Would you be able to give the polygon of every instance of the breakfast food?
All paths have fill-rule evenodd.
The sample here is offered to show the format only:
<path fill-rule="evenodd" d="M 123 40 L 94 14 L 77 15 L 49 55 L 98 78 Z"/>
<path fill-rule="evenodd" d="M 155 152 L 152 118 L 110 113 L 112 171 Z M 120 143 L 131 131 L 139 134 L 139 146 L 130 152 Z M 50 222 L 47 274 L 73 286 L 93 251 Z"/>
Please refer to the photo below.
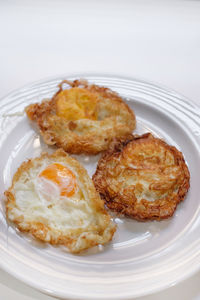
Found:
<path fill-rule="evenodd" d="M 58 92 L 53 96 L 51 100 L 45 100 L 40 104 L 30 104 L 25 110 L 29 119 L 37 123 L 44 140 L 47 145 L 55 145 L 70 153 L 77 154 L 83 153 L 92 154 L 96 154 L 107 149 L 110 142 L 113 138 L 118 138 L 131 134 L 136 125 L 135 116 L 133 112 L 118 94 L 107 88 L 89 84 L 86 80 L 78 80 L 70 81 L 64 80 L 59 86 Z M 71 88 L 63 89 L 63 84 L 66 84 Z"/>
<path fill-rule="evenodd" d="M 93 181 L 97 190 L 106 203 L 107 207 L 114 211 L 139 220 L 159 220 L 167 218 L 173 215 L 178 203 L 183 200 L 189 188 L 190 175 L 182 154 L 174 147 L 169 145 L 162 140 L 154 137 L 149 133 L 139 136 L 135 136 L 130 135 L 129 138 L 120 141 L 116 141 L 111 144 L 109 150 L 103 155 L 98 164 L 96 172 L 93 176 Z"/>
<path fill-rule="evenodd" d="M 104 244 L 110 241 L 116 229 L 115 225 L 106 211 L 104 207 L 104 203 L 96 191 L 92 181 L 85 170 L 76 159 L 72 158 L 62 150 L 59 149 L 51 155 L 44 152 L 40 157 L 26 161 L 19 168 L 14 176 L 11 187 L 5 192 L 6 198 L 6 206 L 7 218 L 16 224 L 20 231 L 28 232 L 41 241 L 48 242 L 55 245 L 61 244 L 67 246 L 70 252 L 76 253 L 99 244 Z"/>

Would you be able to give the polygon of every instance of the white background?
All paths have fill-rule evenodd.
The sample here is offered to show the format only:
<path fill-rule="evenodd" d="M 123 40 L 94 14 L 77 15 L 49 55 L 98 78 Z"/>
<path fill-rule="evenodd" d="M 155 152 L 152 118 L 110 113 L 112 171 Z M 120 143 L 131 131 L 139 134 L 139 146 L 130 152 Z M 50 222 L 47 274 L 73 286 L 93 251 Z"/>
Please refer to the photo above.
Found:
<path fill-rule="evenodd" d="M 200 1 L 161 1 L 101 0 L 97 1 L 79 0 L 72 1 L 62 0 L 29 0 L 25 1 L 0 0 L 0 97 L 28 83 L 44 78 L 64 74 L 85 73 L 111 74 L 119 76 L 127 76 L 155 82 L 175 90 L 200 106 Z M 4 272 L 0 270 L 0 299 L 5 300 L 46 300 L 55 299 L 38 292 L 20 282 Z M 200 272 L 189 279 L 157 294 L 140 298 L 142 300 L 161 300 L 171 299 L 194 300 L 200 299 Z"/>

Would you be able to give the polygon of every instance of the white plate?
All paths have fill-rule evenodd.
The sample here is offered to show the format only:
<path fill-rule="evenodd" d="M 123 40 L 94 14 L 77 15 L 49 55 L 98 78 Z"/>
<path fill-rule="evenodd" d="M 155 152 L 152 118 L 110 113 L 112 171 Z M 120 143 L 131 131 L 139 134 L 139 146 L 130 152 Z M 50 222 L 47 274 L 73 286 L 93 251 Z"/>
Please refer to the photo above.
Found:
<path fill-rule="evenodd" d="M 184 202 L 179 205 L 173 218 L 159 222 L 154 221 L 143 223 L 126 218 L 116 218 L 118 229 L 112 242 L 104 247 L 97 247 L 82 255 L 73 255 L 66 252 L 64 248 L 52 246 L 40 243 L 20 233 L 6 223 L 3 201 L 0 204 L 0 264 L 2 268 L 17 278 L 41 291 L 61 298 L 74 299 L 102 299 L 125 300 L 151 293 L 169 287 L 186 278 L 200 268 L 200 203 L 199 199 L 200 141 L 200 109 L 176 93 L 142 81 L 103 76 L 82 76 L 99 85 L 107 86 L 118 92 L 127 99 L 129 105 L 135 111 L 137 118 L 137 133 L 151 132 L 175 146 L 183 152 L 191 173 L 191 188 Z M 70 79 L 81 77 L 77 76 L 64 77 L 36 83 L 12 93 L 0 101 L 0 147 L 1 167 L 0 182 L 1 198 L 3 199 L 3 191 L 9 187 L 13 175 L 17 168 L 25 159 L 38 156 L 43 149 L 47 149 L 30 125 L 25 115 L 18 114 L 29 103 L 40 101 L 44 98 L 52 96 L 57 89 L 57 84 L 66 77 Z M 98 157 L 87 157 L 82 155 L 77 158 L 85 165 L 91 176 L 95 169 Z"/>

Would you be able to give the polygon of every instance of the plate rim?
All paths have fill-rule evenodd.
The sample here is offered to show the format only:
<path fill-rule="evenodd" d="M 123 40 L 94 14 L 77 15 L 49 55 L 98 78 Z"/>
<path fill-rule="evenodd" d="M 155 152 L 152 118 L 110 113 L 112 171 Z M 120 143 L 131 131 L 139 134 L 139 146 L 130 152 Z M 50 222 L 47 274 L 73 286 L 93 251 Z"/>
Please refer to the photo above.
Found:
<path fill-rule="evenodd" d="M 168 86 L 153 80 L 148 80 L 147 78 L 141 77 L 127 76 L 121 75 L 123 76 L 116 75 L 116 73 L 111 73 L 85 72 L 76 72 L 74 73 L 62 73 L 55 76 L 54 75 L 45 77 L 43 77 L 40 79 L 32 81 L 29 82 L 24 85 L 21 85 L 17 88 L 11 90 L 4 95 L 0 97 L 0 101 L 4 100 L 4 99 L 9 97 L 16 92 L 19 92 L 32 86 L 36 85 L 40 83 L 44 83 L 50 81 L 56 80 L 59 78 L 61 80 L 68 77 L 69 78 L 73 78 L 77 77 L 77 78 L 92 77 L 106 78 L 106 77 L 115 79 L 124 80 L 134 81 L 139 82 L 150 85 L 163 90 L 170 93 L 176 94 L 176 96 L 187 101 L 191 105 L 200 109 L 200 103 L 199 105 L 195 102 L 189 97 L 187 97 L 175 89 L 173 89 L 169 87 Z"/>

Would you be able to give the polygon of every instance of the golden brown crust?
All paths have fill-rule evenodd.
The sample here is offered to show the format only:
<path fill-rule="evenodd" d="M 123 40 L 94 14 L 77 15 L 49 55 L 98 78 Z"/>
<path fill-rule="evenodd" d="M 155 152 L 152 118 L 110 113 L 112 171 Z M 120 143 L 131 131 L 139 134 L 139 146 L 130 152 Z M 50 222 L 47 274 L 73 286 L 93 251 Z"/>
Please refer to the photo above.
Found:
<path fill-rule="evenodd" d="M 154 137 L 149 133 L 139 136 L 131 136 L 127 139 L 115 141 L 111 144 L 109 149 L 102 157 L 99 161 L 96 172 L 93 176 L 93 181 L 97 190 L 108 207 L 114 211 L 142 221 L 149 220 L 158 220 L 165 219 L 172 216 L 179 202 L 183 200 L 190 186 L 190 174 L 181 152 L 174 147 L 169 145 L 162 140 Z"/>
<path fill-rule="evenodd" d="M 86 80 L 76 80 L 72 81 L 64 80 L 59 85 L 59 90 L 53 97 L 51 100 L 45 100 L 40 104 L 30 104 L 25 110 L 29 119 L 37 123 L 45 142 L 49 145 L 55 145 L 70 153 L 78 154 L 83 153 L 92 154 L 96 154 L 107 149 L 110 142 L 113 138 L 118 138 L 129 135 L 135 129 L 135 115 L 129 107 L 118 94 L 107 88 L 89 84 Z M 97 106 L 96 108 L 98 117 L 97 120 L 89 120 L 85 119 L 77 120 L 67 120 L 57 115 L 56 104 L 58 100 L 59 93 L 63 91 L 62 87 L 64 83 L 69 85 L 72 88 L 81 88 L 93 94 L 97 99 Z"/>
<path fill-rule="evenodd" d="M 36 238 L 44 242 L 47 242 L 53 245 L 66 245 L 71 253 L 78 253 L 93 246 L 106 243 L 110 241 L 117 227 L 113 224 L 109 215 L 104 208 L 104 203 L 100 198 L 93 184 L 86 171 L 76 159 L 72 158 L 65 152 L 61 149 L 56 150 L 53 154 L 43 153 L 40 157 L 26 161 L 19 167 L 13 178 L 11 187 L 5 192 L 6 200 L 6 210 L 7 218 L 15 224 L 20 231 L 30 233 Z M 26 215 L 20 206 L 20 202 L 17 201 L 16 194 L 17 185 L 19 182 L 24 183 L 27 189 L 26 183 L 30 180 L 30 171 L 38 168 L 41 166 L 44 159 L 64 163 L 72 168 L 82 185 L 81 189 L 83 190 L 87 199 L 89 205 L 95 216 L 95 220 L 90 223 L 87 227 L 78 227 L 62 230 L 57 228 L 57 227 L 45 224 L 41 216 L 41 220 L 34 220 L 34 214 L 31 218 Z M 51 224 L 51 219 L 49 223 Z"/>

